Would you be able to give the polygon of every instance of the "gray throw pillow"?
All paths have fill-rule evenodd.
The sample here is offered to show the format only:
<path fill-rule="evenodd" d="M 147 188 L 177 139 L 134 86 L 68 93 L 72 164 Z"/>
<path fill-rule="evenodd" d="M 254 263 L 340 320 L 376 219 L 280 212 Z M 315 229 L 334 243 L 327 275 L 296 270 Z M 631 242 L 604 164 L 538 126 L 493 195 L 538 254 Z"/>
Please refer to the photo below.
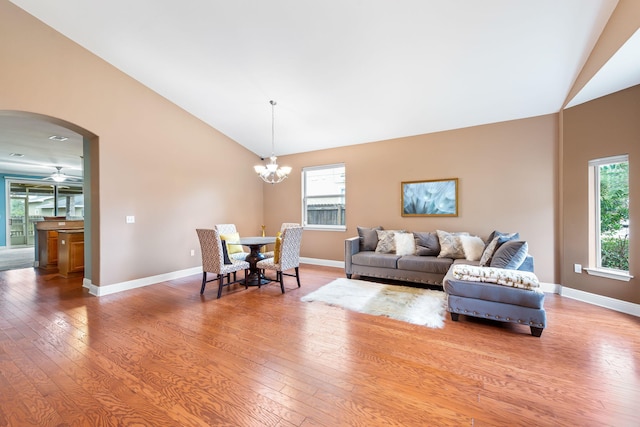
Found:
<path fill-rule="evenodd" d="M 528 253 L 528 242 L 511 240 L 502 244 L 495 252 L 491 260 L 490 265 L 492 267 L 517 270 L 522 265 L 526 258 Z"/>
<path fill-rule="evenodd" d="M 416 243 L 416 255 L 425 256 L 437 256 L 441 250 L 438 237 L 436 233 L 432 232 L 413 232 Z"/>
<path fill-rule="evenodd" d="M 511 240 L 515 240 L 519 239 L 519 233 L 502 233 L 498 231 L 494 231 L 490 235 L 480 260 L 479 266 L 490 266 L 491 260 L 496 250 L 505 242 Z"/>
<path fill-rule="evenodd" d="M 378 239 L 377 230 L 383 230 L 382 226 L 378 226 L 373 228 L 362 227 L 358 226 L 357 228 L 359 237 L 360 247 L 360 251 L 375 251 L 376 247 L 378 243 Z"/>

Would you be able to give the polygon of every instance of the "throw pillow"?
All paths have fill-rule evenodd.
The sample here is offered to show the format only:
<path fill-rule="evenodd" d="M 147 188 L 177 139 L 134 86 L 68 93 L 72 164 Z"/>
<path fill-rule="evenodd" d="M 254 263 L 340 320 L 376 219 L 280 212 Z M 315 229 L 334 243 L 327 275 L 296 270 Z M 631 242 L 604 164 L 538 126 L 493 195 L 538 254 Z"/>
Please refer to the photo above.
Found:
<path fill-rule="evenodd" d="M 226 241 L 221 239 L 222 245 L 223 263 L 226 264 L 232 264 L 232 262 L 229 257 L 227 248 Z"/>
<path fill-rule="evenodd" d="M 436 230 L 438 236 L 439 242 L 441 249 L 438 258 L 445 258 L 461 259 L 465 258 L 464 250 L 460 241 L 459 236 L 466 235 L 469 234 L 465 232 L 451 233 L 440 230 Z"/>
<path fill-rule="evenodd" d="M 384 228 L 381 226 L 371 228 L 363 227 L 358 226 L 357 228 L 359 237 L 360 247 L 360 251 L 375 251 L 378 241 L 378 236 L 376 232 L 377 230 L 381 230 Z"/>
<path fill-rule="evenodd" d="M 416 251 L 415 239 L 413 233 L 394 233 L 395 247 L 395 251 L 397 255 L 413 255 Z"/>
<path fill-rule="evenodd" d="M 440 252 L 440 246 L 437 234 L 432 232 L 414 232 L 416 248 L 416 255 L 425 256 L 437 256 Z"/>
<path fill-rule="evenodd" d="M 275 243 L 274 252 L 274 263 L 279 265 L 280 261 L 280 255 L 281 249 L 282 239 L 280 235 L 277 235 Z"/>
<path fill-rule="evenodd" d="M 376 247 L 375 252 L 384 253 L 394 253 L 396 248 L 395 247 L 395 239 L 394 237 L 395 231 L 391 230 L 376 230 L 378 238 L 378 242 Z"/>
<path fill-rule="evenodd" d="M 467 260 L 472 261 L 479 261 L 483 253 L 484 249 L 485 243 L 480 237 L 476 236 L 458 236 L 459 239 L 462 245 L 465 256 Z"/>
<path fill-rule="evenodd" d="M 515 240 L 519 239 L 519 233 L 514 233 L 508 234 L 495 231 L 489 236 L 491 240 L 486 245 L 480 260 L 479 266 L 489 266 L 493 255 L 500 245 L 510 240 Z"/>
<path fill-rule="evenodd" d="M 238 242 L 240 239 L 239 233 L 230 233 L 228 234 L 221 234 L 220 236 L 221 240 L 229 241 L 234 242 Z M 229 254 L 243 252 L 242 245 L 234 244 L 227 244 L 227 249 Z"/>
<path fill-rule="evenodd" d="M 491 267 L 517 270 L 522 264 L 526 258 L 528 253 L 528 246 L 527 242 L 521 241 L 510 240 L 501 245 L 495 252 L 491 260 L 490 265 Z"/>

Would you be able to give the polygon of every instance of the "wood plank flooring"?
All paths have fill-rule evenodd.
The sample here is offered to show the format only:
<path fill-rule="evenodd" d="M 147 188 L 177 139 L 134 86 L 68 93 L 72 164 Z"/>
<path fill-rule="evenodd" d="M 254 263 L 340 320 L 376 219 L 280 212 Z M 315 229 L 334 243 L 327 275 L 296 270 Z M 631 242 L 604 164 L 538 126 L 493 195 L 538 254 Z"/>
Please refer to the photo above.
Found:
<path fill-rule="evenodd" d="M 546 304 L 549 325 L 540 338 L 531 337 L 526 326 L 495 323 L 463 317 L 456 323 L 447 318 L 444 329 L 431 329 L 385 318 L 355 313 L 318 303 L 302 303 L 299 298 L 344 274 L 341 269 L 303 265 L 301 269 L 302 288 L 297 289 L 294 278 L 284 278 L 287 291 L 283 296 L 277 284 L 246 290 L 241 285 L 225 290 L 218 301 L 214 282 L 200 297 L 200 275 L 101 297 L 90 296 L 81 286 L 81 277 L 66 279 L 28 269 L 0 272 L 0 426 L 450 426 L 638 426 L 640 422 L 636 407 L 640 401 L 640 319 L 555 295 L 547 295 Z"/>

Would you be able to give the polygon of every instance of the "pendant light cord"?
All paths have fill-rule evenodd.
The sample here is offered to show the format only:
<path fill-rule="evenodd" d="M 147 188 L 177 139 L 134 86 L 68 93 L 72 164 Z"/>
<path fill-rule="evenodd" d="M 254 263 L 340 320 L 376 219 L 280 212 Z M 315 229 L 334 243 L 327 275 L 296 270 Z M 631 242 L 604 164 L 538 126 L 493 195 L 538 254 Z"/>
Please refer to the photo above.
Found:
<path fill-rule="evenodd" d="M 275 147 L 274 138 L 275 130 L 274 132 L 275 124 L 275 117 L 274 108 L 276 104 L 276 102 L 272 100 L 270 100 L 270 104 L 272 105 L 272 152 L 271 156 L 274 157 L 275 155 Z"/>

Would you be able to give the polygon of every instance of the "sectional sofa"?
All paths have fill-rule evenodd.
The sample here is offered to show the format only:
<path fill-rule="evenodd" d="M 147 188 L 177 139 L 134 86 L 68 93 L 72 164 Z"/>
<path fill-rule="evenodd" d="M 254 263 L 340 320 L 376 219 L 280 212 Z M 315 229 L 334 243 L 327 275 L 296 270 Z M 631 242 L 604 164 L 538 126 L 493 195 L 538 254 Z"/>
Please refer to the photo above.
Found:
<path fill-rule="evenodd" d="M 358 236 L 345 239 L 345 272 L 348 278 L 360 276 L 429 285 L 442 286 L 448 297 L 448 307 L 452 320 L 457 321 L 460 314 L 531 326 L 531 335 L 540 336 L 546 324 L 546 314 L 543 307 L 544 295 L 534 274 L 534 259 L 528 252 L 528 243 L 520 240 L 518 233 L 492 232 L 486 240 L 463 232 L 452 233 L 441 230 L 422 232 L 412 232 L 404 230 L 385 230 L 379 227 L 358 227 Z"/>

